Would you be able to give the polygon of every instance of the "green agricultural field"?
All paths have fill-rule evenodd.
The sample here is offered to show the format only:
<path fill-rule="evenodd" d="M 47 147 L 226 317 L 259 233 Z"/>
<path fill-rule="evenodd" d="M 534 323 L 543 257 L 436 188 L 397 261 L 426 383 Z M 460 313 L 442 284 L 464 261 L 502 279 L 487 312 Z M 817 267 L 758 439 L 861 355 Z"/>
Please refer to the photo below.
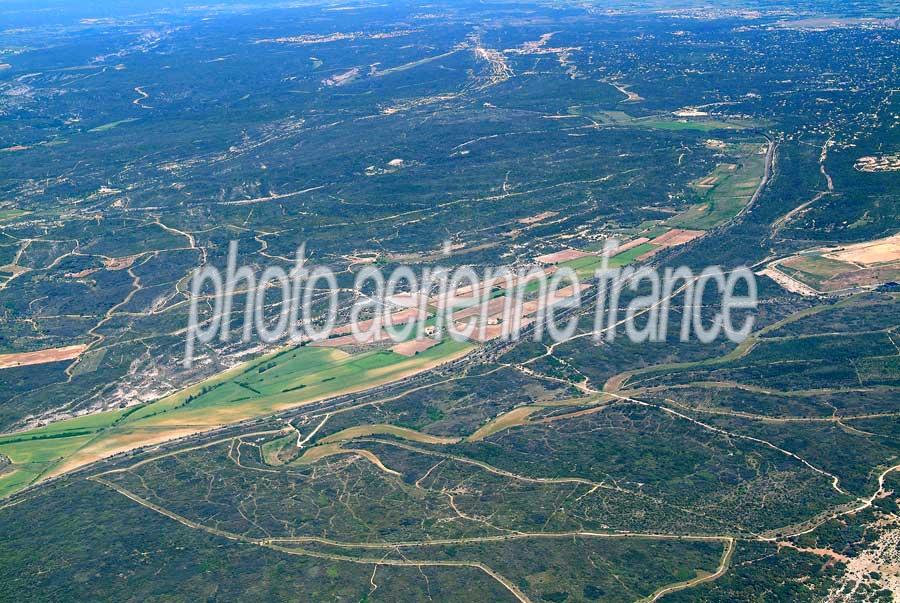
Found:
<path fill-rule="evenodd" d="M 38 474 L 33 471 L 29 471 L 25 469 L 14 468 L 5 473 L 0 476 L 0 498 L 3 498 L 30 485 L 36 478 Z"/>
<path fill-rule="evenodd" d="M 821 289 L 825 281 L 842 273 L 857 269 L 855 265 L 816 254 L 798 256 L 779 264 L 779 269 L 795 278 L 816 288 Z"/>
<path fill-rule="evenodd" d="M 580 279 L 588 279 L 593 277 L 597 269 L 601 268 L 603 261 L 602 256 L 587 256 L 562 263 L 561 265 L 575 270 Z M 636 261 L 638 257 L 653 250 L 657 247 L 650 243 L 644 243 L 610 257 L 607 264 L 608 268 L 621 268 Z"/>
<path fill-rule="evenodd" d="M 16 209 L 0 209 L 0 222 L 10 220 L 24 216 L 30 212 Z"/>
<path fill-rule="evenodd" d="M 16 471 L 0 476 L 0 486 L 5 496 L 41 477 L 76 467 L 114 453 L 203 431 L 213 427 L 267 415 L 329 397 L 390 382 L 467 353 L 473 347 L 469 343 L 447 340 L 411 358 L 383 350 L 351 355 L 336 349 L 301 346 L 274 353 L 235 368 L 171 396 L 132 409 L 106 412 L 57 422 L 45 427 L 0 438 L 0 452 L 10 458 Z"/>
<path fill-rule="evenodd" d="M 78 436 L 73 435 L 54 439 L 37 439 L 12 443 L 0 444 L 3 454 L 10 458 L 13 464 L 12 468 L 9 472 L 0 474 L 0 498 L 3 498 L 29 485 L 39 478 L 43 473 L 90 441 L 94 437 L 89 434 Z"/>
<path fill-rule="evenodd" d="M 89 130 L 88 131 L 93 133 L 98 132 L 105 132 L 116 128 L 122 125 L 132 122 L 137 121 L 137 118 L 127 118 L 125 119 L 119 120 L 100 125 Z"/>
<path fill-rule="evenodd" d="M 746 206 L 758 188 L 765 173 L 765 154 L 760 152 L 764 140 L 757 144 L 746 143 L 738 145 L 736 154 L 738 163 L 721 164 L 705 177 L 694 183 L 693 188 L 700 197 L 700 202 L 692 206 L 684 212 L 666 221 L 667 226 L 687 229 L 708 230 L 733 218 Z"/>
<path fill-rule="evenodd" d="M 636 120 L 633 125 L 641 127 L 664 130 L 671 130 L 675 131 L 692 130 L 705 132 L 709 132 L 717 130 L 743 130 L 749 128 L 755 127 L 755 123 L 747 123 L 736 120 L 725 120 L 694 118 L 682 118 L 678 119 L 656 119 Z"/>
<path fill-rule="evenodd" d="M 607 126 L 617 126 L 675 131 L 693 131 L 708 132 L 718 130 L 741 130 L 758 127 L 762 124 L 755 121 L 732 119 L 725 120 L 710 118 L 680 118 L 670 115 L 635 117 L 625 112 L 616 110 L 589 113 L 590 118 L 600 125 Z M 583 114 L 581 107 L 570 107 L 569 111 L 575 114 Z"/>

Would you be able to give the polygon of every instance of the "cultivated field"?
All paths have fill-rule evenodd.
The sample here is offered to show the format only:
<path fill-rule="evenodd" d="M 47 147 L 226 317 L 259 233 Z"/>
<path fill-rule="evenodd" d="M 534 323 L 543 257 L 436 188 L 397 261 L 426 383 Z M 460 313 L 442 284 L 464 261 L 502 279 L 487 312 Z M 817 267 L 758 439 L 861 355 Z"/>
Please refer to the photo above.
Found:
<path fill-rule="evenodd" d="M 126 410 L 108 412 L 56 422 L 49 426 L 21 433 L 0 437 L 0 452 L 11 459 L 15 472 L 0 476 L 0 487 L 7 494 L 40 478 L 60 474 L 111 455 L 197 433 L 221 426 L 293 408 L 329 397 L 369 388 L 403 378 L 459 357 L 471 351 L 471 345 L 448 340 L 410 357 L 387 351 L 375 351 L 352 355 L 334 349 L 303 347 L 292 348 L 248 363 L 161 400 Z"/>

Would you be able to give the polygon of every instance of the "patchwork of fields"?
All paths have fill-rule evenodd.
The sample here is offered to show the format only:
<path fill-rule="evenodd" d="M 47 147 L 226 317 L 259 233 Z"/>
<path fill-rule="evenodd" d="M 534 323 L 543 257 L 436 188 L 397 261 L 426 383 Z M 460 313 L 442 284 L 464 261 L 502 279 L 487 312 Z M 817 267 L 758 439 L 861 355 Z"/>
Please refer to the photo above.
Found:
<path fill-rule="evenodd" d="M 900 596 L 900 254 L 900 192 L 894 167 L 900 142 L 900 33 L 894 4 L 732 2 L 727 5 L 498 2 L 281 3 L 258 0 L 186 7 L 150 1 L 103 5 L 13 0 L 0 7 L 0 475 L 0 601 L 492 601 L 569 603 L 607 601 L 809 601 L 886 603 Z M 191 275 L 199 266 L 225 270 L 230 246 L 258 280 L 267 268 L 293 270 L 297 251 L 336 274 L 338 330 L 328 339 L 296 345 L 239 339 L 252 295 L 241 288 L 223 319 L 233 337 L 198 342 L 192 366 L 182 363 L 192 303 L 200 325 L 218 321 L 216 291 L 191 292 Z M 690 278 L 637 313 L 631 326 L 658 327 L 646 342 L 615 334 L 629 305 L 656 294 L 650 281 L 624 287 L 614 301 L 602 299 L 594 275 L 603 265 L 674 271 L 748 267 L 756 277 L 757 307 L 734 315 L 755 321 L 745 340 L 683 338 L 681 324 L 716 325 L 721 304 L 708 288 L 694 295 Z M 549 277 L 570 267 L 581 279 L 561 296 L 580 299 L 571 333 L 554 339 L 536 327 L 545 307 L 538 279 L 522 286 L 524 338 L 506 341 L 507 307 L 519 284 L 487 280 L 497 265 Z M 485 298 L 410 288 L 384 300 L 353 282 L 364 267 L 397 268 L 469 268 L 488 285 Z M 356 303 L 374 299 L 398 322 L 421 321 L 428 338 L 393 341 L 381 327 L 357 342 L 348 327 Z M 261 287 L 259 325 L 281 317 L 278 287 Z M 310 289 L 307 326 L 327 322 L 329 291 Z M 462 342 L 451 337 L 437 313 L 449 306 L 448 325 L 485 327 Z"/>

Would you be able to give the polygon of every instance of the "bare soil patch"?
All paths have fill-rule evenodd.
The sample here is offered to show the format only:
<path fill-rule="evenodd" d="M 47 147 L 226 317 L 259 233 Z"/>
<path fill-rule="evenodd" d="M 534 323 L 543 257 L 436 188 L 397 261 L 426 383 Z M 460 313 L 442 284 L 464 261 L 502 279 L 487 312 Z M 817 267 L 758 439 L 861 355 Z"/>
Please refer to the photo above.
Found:
<path fill-rule="evenodd" d="M 398 344 L 392 348 L 392 352 L 405 356 L 412 357 L 433 347 L 440 342 L 432 338 L 423 338 L 404 342 Z"/>
<path fill-rule="evenodd" d="M 523 218 L 518 220 L 518 222 L 523 224 L 530 225 L 539 223 L 545 220 L 556 216 L 559 212 L 550 211 L 546 211 L 533 216 Z"/>
<path fill-rule="evenodd" d="M 650 241 L 650 239 L 646 237 L 639 237 L 621 245 L 617 248 L 616 253 L 621 253 L 628 250 L 641 245 Z"/>
<path fill-rule="evenodd" d="M 652 244 L 662 247 L 671 247 L 681 245 L 689 242 L 704 234 L 703 231 L 698 230 L 680 229 L 673 229 L 652 240 Z"/>
<path fill-rule="evenodd" d="M 123 270 L 131 267 L 135 261 L 135 257 L 131 256 L 119 258 L 107 258 L 102 261 L 107 270 L 114 271 Z"/>
<path fill-rule="evenodd" d="M 839 251 L 827 254 L 825 256 L 841 261 L 859 264 L 868 266 L 878 264 L 900 261 L 900 233 L 889 237 L 873 241 L 848 246 Z"/>
<path fill-rule="evenodd" d="M 536 259 L 537 262 L 545 264 L 557 264 L 589 256 L 592 254 L 575 249 L 565 249 L 563 250 L 539 256 Z"/>
<path fill-rule="evenodd" d="M 20 353 L 0 354 L 0 369 L 49 363 L 77 358 L 88 346 L 84 344 L 77 344 L 77 345 Z"/>

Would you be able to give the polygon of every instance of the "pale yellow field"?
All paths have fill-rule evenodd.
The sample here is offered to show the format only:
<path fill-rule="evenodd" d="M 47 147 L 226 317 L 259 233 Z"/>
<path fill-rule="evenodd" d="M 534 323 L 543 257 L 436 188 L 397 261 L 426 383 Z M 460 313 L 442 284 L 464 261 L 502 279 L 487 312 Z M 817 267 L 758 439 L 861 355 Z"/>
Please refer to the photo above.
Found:
<path fill-rule="evenodd" d="M 470 436 L 468 437 L 468 441 L 479 441 L 493 434 L 510 428 L 516 426 L 525 424 L 529 416 L 538 410 L 541 406 L 521 406 L 501 415 L 492 421 L 483 426 Z"/>
<path fill-rule="evenodd" d="M 320 442 L 324 444 L 381 434 L 392 435 L 401 438 L 422 443 L 443 445 L 457 443 L 461 438 L 436 436 L 406 428 L 383 424 L 373 424 L 353 427 L 337 432 L 321 439 Z"/>
<path fill-rule="evenodd" d="M 886 238 L 848 246 L 838 251 L 830 253 L 825 256 L 841 261 L 850 262 L 867 266 L 892 262 L 900 260 L 900 233 Z"/>
<path fill-rule="evenodd" d="M 88 347 L 82 344 L 68 346 L 41 350 L 31 352 L 0 354 L 0 369 L 48 363 L 77 358 Z"/>

